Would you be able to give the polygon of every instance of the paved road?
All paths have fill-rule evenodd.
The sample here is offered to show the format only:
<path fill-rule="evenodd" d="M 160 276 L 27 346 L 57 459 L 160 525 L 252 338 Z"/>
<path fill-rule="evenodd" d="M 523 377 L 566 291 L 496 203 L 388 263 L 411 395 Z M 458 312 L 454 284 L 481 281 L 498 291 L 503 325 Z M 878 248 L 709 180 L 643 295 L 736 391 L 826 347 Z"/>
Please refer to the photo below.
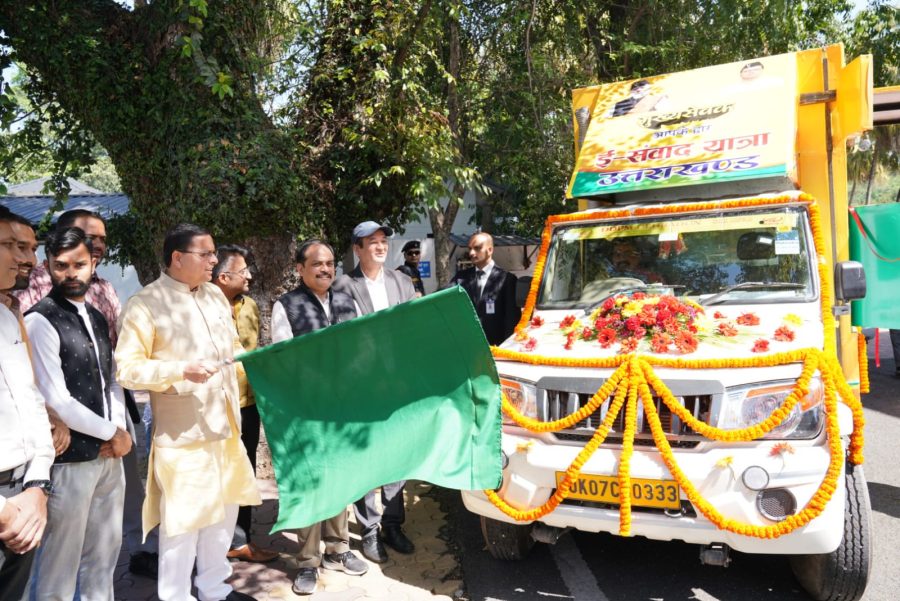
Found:
<path fill-rule="evenodd" d="M 732 563 L 727 569 L 700 565 L 697 546 L 674 542 L 663 543 L 640 538 L 626 539 L 606 534 L 566 534 L 556 546 L 537 545 L 526 561 L 509 563 L 493 560 L 484 549 L 477 518 L 464 509 L 455 492 L 445 490 L 444 503 L 448 511 L 451 536 L 459 545 L 463 573 L 469 601 L 548 601 L 571 599 L 578 601 L 677 601 L 686 600 L 713 601 L 783 601 L 808 599 L 794 579 L 784 558 L 732 553 Z M 864 397 L 866 420 L 866 472 L 873 510 L 875 561 L 865 601 L 894 601 L 900 598 L 900 552 L 897 548 L 900 540 L 900 463 L 897 459 L 900 430 L 900 380 L 893 378 L 894 362 L 888 357 L 878 370 L 871 364 L 871 394 Z"/>

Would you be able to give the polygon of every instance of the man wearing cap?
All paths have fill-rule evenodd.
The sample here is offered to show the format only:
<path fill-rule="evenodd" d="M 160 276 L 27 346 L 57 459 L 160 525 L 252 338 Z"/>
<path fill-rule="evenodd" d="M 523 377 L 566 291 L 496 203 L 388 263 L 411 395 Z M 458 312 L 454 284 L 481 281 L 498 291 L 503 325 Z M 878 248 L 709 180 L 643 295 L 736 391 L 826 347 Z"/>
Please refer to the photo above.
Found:
<path fill-rule="evenodd" d="M 415 298 L 416 292 L 411 279 L 404 274 L 383 269 L 389 248 L 388 239 L 393 236 L 393 229 L 370 220 L 356 225 L 352 235 L 352 245 L 359 262 L 355 269 L 341 277 L 335 284 L 334 290 L 352 295 L 363 316 Z M 401 529 L 406 515 L 402 493 L 406 481 L 384 484 L 381 488 L 383 515 L 379 515 L 376 505 L 375 491 L 371 491 L 354 504 L 357 520 L 362 530 L 362 551 L 364 556 L 374 562 L 381 563 L 387 561 L 387 553 L 381 541 L 400 553 L 409 554 L 414 551 L 414 546 Z"/>
<path fill-rule="evenodd" d="M 418 268 L 421 252 L 421 246 L 419 240 L 410 240 L 402 247 L 402 252 L 404 256 L 404 264 L 395 269 L 408 276 L 412 281 L 418 297 L 424 296 L 425 292 L 424 285 Z"/>

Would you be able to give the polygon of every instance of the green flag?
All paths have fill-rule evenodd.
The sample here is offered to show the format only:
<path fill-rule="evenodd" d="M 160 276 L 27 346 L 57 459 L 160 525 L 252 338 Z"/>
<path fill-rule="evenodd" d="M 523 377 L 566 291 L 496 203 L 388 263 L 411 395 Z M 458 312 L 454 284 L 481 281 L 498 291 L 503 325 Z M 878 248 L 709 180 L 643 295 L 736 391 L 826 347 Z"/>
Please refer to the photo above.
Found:
<path fill-rule="evenodd" d="M 273 457 L 280 502 L 278 519 L 272 531 L 303 527 L 334 516 L 375 487 L 400 480 L 419 479 L 454 489 L 498 488 L 501 475 L 499 382 L 495 364 L 467 294 L 457 287 L 267 347 L 240 356 L 253 388 Z"/>
<path fill-rule="evenodd" d="M 850 216 L 850 258 L 862 262 L 865 269 L 867 292 L 864 299 L 852 302 L 852 324 L 863 327 L 900 328 L 900 310 L 895 296 L 900 285 L 900 237 L 900 202 L 879 205 L 861 206 L 855 208 L 859 221 Z"/>

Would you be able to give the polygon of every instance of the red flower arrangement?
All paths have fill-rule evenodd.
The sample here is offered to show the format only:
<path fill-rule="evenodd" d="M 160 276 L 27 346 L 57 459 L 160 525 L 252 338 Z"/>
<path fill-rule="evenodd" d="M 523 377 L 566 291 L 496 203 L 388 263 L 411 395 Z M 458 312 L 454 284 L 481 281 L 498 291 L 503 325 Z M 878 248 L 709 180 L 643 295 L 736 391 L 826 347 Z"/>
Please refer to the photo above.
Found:
<path fill-rule="evenodd" d="M 677 353 L 684 354 L 694 352 L 699 343 L 695 318 L 704 311 L 699 305 L 679 300 L 670 295 L 652 295 L 641 292 L 636 292 L 630 295 L 623 294 L 608 298 L 589 317 L 587 326 L 567 333 L 565 348 L 570 349 L 576 338 L 587 341 L 596 340 L 602 348 L 609 348 L 619 343 L 618 353 L 633 353 L 642 341 L 647 340 L 654 353 Z M 571 314 L 560 322 L 560 330 L 570 328 L 576 320 Z"/>
<path fill-rule="evenodd" d="M 532 328 L 536 328 L 542 326 L 545 322 L 544 318 L 538 315 L 535 315 L 531 320 L 530 324 Z"/>
<path fill-rule="evenodd" d="M 745 313 L 737 317 L 736 321 L 739 325 L 752 326 L 759 325 L 760 321 L 759 317 L 753 312 Z"/>
<path fill-rule="evenodd" d="M 717 326 L 717 333 L 723 336 L 729 337 L 733 337 L 738 334 L 738 330 L 732 323 L 728 322 L 720 322 Z"/>
<path fill-rule="evenodd" d="M 529 352 L 533 351 L 536 347 L 538 342 L 535 337 L 529 337 L 521 346 L 521 350 L 524 352 Z"/>
<path fill-rule="evenodd" d="M 765 339 L 757 339 L 754 343 L 753 348 L 752 346 L 752 351 L 758 353 L 769 352 L 769 341 Z"/>
<path fill-rule="evenodd" d="M 787 342 L 792 342 L 795 338 L 795 333 L 792 329 L 785 325 L 784 325 L 776 329 L 773 338 L 778 341 Z"/>

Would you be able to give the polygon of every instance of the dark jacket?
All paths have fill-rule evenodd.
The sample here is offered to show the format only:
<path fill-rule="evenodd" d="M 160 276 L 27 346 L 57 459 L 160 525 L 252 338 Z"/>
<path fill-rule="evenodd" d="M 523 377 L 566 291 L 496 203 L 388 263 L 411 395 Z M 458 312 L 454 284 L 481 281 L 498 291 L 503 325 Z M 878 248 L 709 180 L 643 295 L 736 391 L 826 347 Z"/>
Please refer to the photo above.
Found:
<path fill-rule="evenodd" d="M 475 267 L 459 271 L 451 282 L 461 285 L 468 294 L 474 306 L 488 342 L 492 345 L 499 345 L 511 335 L 521 316 L 521 310 L 516 303 L 516 284 L 517 278 L 494 264 L 480 297 L 479 296 Z M 488 310 L 492 301 L 494 312 L 489 314 Z"/>
<path fill-rule="evenodd" d="M 107 321 L 101 312 L 86 302 L 87 311 L 98 347 L 96 355 L 91 337 L 75 306 L 54 290 L 30 309 L 26 314 L 37 313 L 44 316 L 57 332 L 60 342 L 60 361 L 67 389 L 73 398 L 99 416 L 112 415 L 110 386 L 113 378 L 112 361 L 112 352 Z M 104 441 L 72 429 L 69 448 L 55 459 L 56 464 L 90 461 L 98 457 L 100 446 Z M 101 387 L 101 373 L 105 385 Z M 97 355 L 101 358 L 98 366 Z"/>
<path fill-rule="evenodd" d="M 350 295 L 357 303 L 362 315 L 366 315 L 375 311 L 365 281 L 365 277 L 358 265 L 354 270 L 347 274 L 342 275 L 334 284 L 333 290 L 343 292 Z M 383 271 L 389 306 L 393 306 L 415 298 L 415 290 L 409 277 L 404 274 L 386 269 Z"/>
<path fill-rule="evenodd" d="M 409 263 L 405 263 L 395 269 L 408 276 L 412 281 L 415 291 L 424 297 L 425 293 L 424 284 L 417 266 Z"/>
<path fill-rule="evenodd" d="M 328 299 L 331 311 L 331 319 L 329 320 L 321 304 L 313 292 L 301 282 L 300 286 L 292 291 L 285 294 L 278 299 L 285 311 L 294 336 L 299 336 L 334 324 L 353 319 L 357 316 L 353 298 L 342 292 L 331 289 L 328 293 Z"/>

